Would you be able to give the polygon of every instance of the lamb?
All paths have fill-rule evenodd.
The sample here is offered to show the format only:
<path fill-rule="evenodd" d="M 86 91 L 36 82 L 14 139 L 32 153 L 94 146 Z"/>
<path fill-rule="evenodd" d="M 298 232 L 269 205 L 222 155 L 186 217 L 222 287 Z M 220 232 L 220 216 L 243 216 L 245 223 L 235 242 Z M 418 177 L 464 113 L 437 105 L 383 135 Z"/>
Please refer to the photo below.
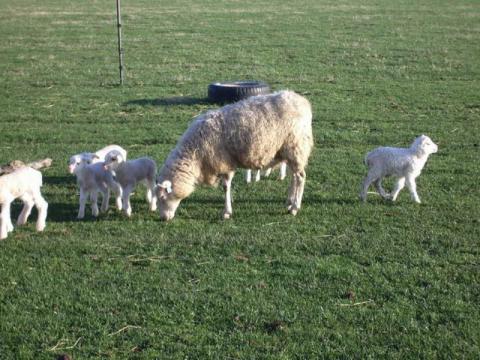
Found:
<path fill-rule="evenodd" d="M 144 157 L 133 160 L 126 161 L 121 152 L 117 150 L 112 150 L 105 157 L 105 168 L 115 173 L 116 180 L 120 185 L 122 189 L 123 210 L 127 216 L 131 216 L 132 211 L 129 198 L 137 183 L 140 182 L 144 183 L 147 188 L 147 202 L 149 203 L 151 212 L 157 210 L 157 200 L 153 193 L 155 187 L 156 167 L 155 161 L 147 157 Z"/>
<path fill-rule="evenodd" d="M 372 181 L 380 195 L 385 199 L 396 200 L 399 193 L 406 184 L 410 191 L 412 197 L 415 202 L 419 203 L 421 202 L 416 190 L 415 178 L 419 176 L 430 154 L 438 152 L 438 147 L 427 135 L 421 135 L 415 139 L 409 148 L 379 147 L 368 153 L 364 160 L 369 169 L 367 176 L 364 180 L 360 197 L 365 203 L 367 196 L 367 191 Z M 381 182 L 383 178 L 389 176 L 394 176 L 398 178 L 392 194 L 387 194 L 383 188 Z"/>
<path fill-rule="evenodd" d="M 97 162 L 92 164 L 90 158 L 81 158 L 81 160 L 76 166 L 74 170 L 80 190 L 78 219 L 84 218 L 85 214 L 85 208 L 88 197 L 90 196 L 91 203 L 92 215 L 96 217 L 99 215 L 99 211 L 97 202 L 98 198 L 98 192 L 102 192 L 102 202 L 100 211 L 105 213 L 108 209 L 110 193 L 110 188 L 114 191 L 116 198 L 116 205 L 119 211 L 122 209 L 122 200 L 121 202 L 122 191 L 120 185 L 115 181 L 111 172 L 105 169 L 105 165 L 104 162 Z M 95 160 L 98 160 L 95 154 L 94 156 Z"/>
<path fill-rule="evenodd" d="M 280 168 L 279 179 L 283 181 L 286 177 L 287 166 L 286 162 L 281 162 L 280 164 Z M 251 183 L 252 179 L 252 169 L 247 169 L 245 173 L 245 180 L 247 183 Z M 255 174 L 254 181 L 256 182 L 260 181 L 261 175 L 261 170 L 255 170 Z M 266 177 L 270 176 L 270 175 L 272 171 L 272 167 L 268 168 L 264 171 L 264 176 Z"/>
<path fill-rule="evenodd" d="M 18 198 L 25 204 L 17 220 L 17 225 L 25 225 L 34 205 L 38 211 L 38 216 L 36 226 L 36 231 L 43 231 L 46 225 L 46 221 L 48 204 L 41 195 L 40 189 L 42 185 L 42 175 L 39 171 L 29 167 L 21 167 L 10 173 L 0 177 L 0 202 L 2 205 L 0 219 L 0 240 L 4 240 L 13 229 L 10 214 L 10 206 L 13 201 Z"/>
<path fill-rule="evenodd" d="M 311 106 L 307 99 L 291 91 L 282 91 L 272 94 L 255 96 L 200 115 L 196 117 L 165 162 L 158 175 L 156 193 L 159 203 L 160 216 L 162 220 L 169 220 L 173 218 L 180 202 L 194 191 L 196 185 L 201 184 L 213 185 L 221 178 L 225 194 L 225 205 L 222 218 L 228 219 L 232 216 L 231 193 L 231 182 L 236 168 L 258 169 L 269 168 L 285 160 L 292 173 L 292 180 L 288 191 L 287 210 L 294 215 L 300 210 L 306 176 L 305 169 L 313 144 Z"/>
<path fill-rule="evenodd" d="M 123 148 L 118 145 L 109 145 L 99 150 L 94 153 L 85 152 L 74 155 L 70 157 L 69 162 L 69 170 L 70 174 L 74 173 L 75 169 L 80 163 L 83 159 L 88 160 L 92 163 L 104 161 L 107 153 L 113 150 L 119 151 L 122 155 L 125 160 L 127 157 L 127 152 Z"/>

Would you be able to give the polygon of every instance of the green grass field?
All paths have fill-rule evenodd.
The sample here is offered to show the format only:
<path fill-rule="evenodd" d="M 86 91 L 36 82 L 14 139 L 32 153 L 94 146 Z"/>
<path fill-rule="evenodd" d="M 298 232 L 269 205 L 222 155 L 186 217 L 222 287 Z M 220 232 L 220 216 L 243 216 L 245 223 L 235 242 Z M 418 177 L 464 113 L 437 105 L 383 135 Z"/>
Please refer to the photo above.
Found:
<path fill-rule="evenodd" d="M 75 359 L 208 359 L 313 359 L 317 358 L 478 359 L 480 352 L 480 189 L 480 3 L 476 1 L 381 1 L 285 0 L 122 1 L 127 84 L 119 88 L 114 1 L 28 0 L 0 1 L 0 163 L 52 157 L 55 164 L 44 172 L 43 193 L 50 206 L 45 232 L 35 233 L 36 210 L 25 227 L 17 228 L 0 245 L 0 359 L 53 359 L 64 353 Z M 295 218 L 287 214 L 284 205 L 288 184 L 272 177 L 250 186 L 244 183 L 242 170 L 234 178 L 234 218 L 222 222 L 223 194 L 220 188 L 200 188 L 181 205 L 173 222 L 165 223 L 148 210 L 141 189 L 132 198 L 133 216 L 129 220 L 114 210 L 96 220 L 88 212 L 85 221 L 77 221 L 78 197 L 75 178 L 67 174 L 67 159 L 73 154 L 117 142 L 129 151 L 129 157 L 151 156 L 160 166 L 194 116 L 216 105 L 205 102 L 207 85 L 217 80 L 259 79 L 270 83 L 274 90 L 292 89 L 306 96 L 313 105 L 315 147 L 309 163 L 303 208 Z M 406 188 L 394 205 L 370 194 L 367 205 L 358 200 L 359 186 L 366 171 L 362 160 L 367 151 L 380 145 L 407 146 L 422 132 L 439 144 L 439 152 L 431 157 L 417 183 L 422 205 L 413 204 Z M 17 202 L 11 212 L 16 219 L 22 205 Z"/>

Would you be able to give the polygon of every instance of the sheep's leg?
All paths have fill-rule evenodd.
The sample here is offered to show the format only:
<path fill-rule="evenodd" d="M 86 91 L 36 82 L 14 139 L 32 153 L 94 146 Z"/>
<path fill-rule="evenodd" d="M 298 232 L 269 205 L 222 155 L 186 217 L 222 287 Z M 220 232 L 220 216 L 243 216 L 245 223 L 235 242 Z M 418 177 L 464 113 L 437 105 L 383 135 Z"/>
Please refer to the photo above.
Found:
<path fill-rule="evenodd" d="M 251 181 L 252 175 L 252 171 L 251 169 L 247 169 L 245 173 L 245 181 L 248 183 L 252 182 Z"/>
<path fill-rule="evenodd" d="M 382 186 L 382 178 L 378 178 L 374 183 L 376 188 L 378 192 L 381 196 L 382 198 L 387 199 L 388 199 L 390 195 L 387 193 L 386 192 Z"/>
<path fill-rule="evenodd" d="M 83 219 L 85 215 L 85 208 L 87 200 L 89 193 L 83 189 L 81 188 L 80 187 L 79 204 L 79 209 L 77 217 L 79 219 Z"/>
<path fill-rule="evenodd" d="M 392 201 L 396 201 L 397 198 L 399 193 L 403 188 L 405 185 L 405 177 L 400 177 L 402 178 L 398 178 L 395 184 L 394 189 L 391 195 L 391 199 Z"/>
<path fill-rule="evenodd" d="M 230 219 L 232 215 L 233 211 L 232 207 L 231 190 L 231 185 L 234 174 L 234 172 L 231 172 L 225 175 L 224 175 L 222 180 L 225 193 L 225 207 L 223 213 L 223 218 L 226 219 Z"/>
<path fill-rule="evenodd" d="M 130 184 L 124 187 L 123 190 L 122 198 L 123 202 L 123 210 L 125 214 L 129 217 L 131 216 L 132 211 L 130 201 L 130 196 L 133 189 L 133 186 Z"/>
<path fill-rule="evenodd" d="M 7 226 L 7 232 L 12 232 L 14 228 L 11 220 L 11 217 L 8 217 Z"/>
<path fill-rule="evenodd" d="M 261 171 L 259 168 L 257 171 L 256 169 L 255 176 L 255 182 L 256 182 L 260 181 L 261 175 Z"/>
<path fill-rule="evenodd" d="M 409 189 L 413 200 L 417 203 L 421 203 L 420 199 L 417 193 L 416 188 L 415 178 L 412 176 L 407 176 L 406 179 L 406 184 L 408 188 Z"/>
<path fill-rule="evenodd" d="M 48 204 L 42 196 L 40 192 L 40 190 L 39 190 L 33 195 L 33 199 L 36 209 L 37 207 L 38 215 L 36 225 L 36 230 L 38 231 L 42 231 L 45 229 L 46 223 L 47 212 L 48 208 Z"/>
<path fill-rule="evenodd" d="M 270 176 L 271 172 L 272 172 L 272 168 L 270 167 L 266 169 L 264 173 L 265 178 L 266 177 Z"/>
<path fill-rule="evenodd" d="M 279 178 L 280 180 L 284 180 L 286 178 L 287 174 L 287 164 L 284 162 L 283 161 L 280 165 L 280 169 Z"/>
<path fill-rule="evenodd" d="M 91 206 L 92 214 L 95 218 L 96 217 L 99 215 L 98 200 L 98 191 L 96 188 L 95 190 L 91 192 L 90 196 L 91 202 Z"/>
<path fill-rule="evenodd" d="M 293 202 L 290 208 L 289 209 L 290 214 L 295 215 L 297 214 L 301 207 L 301 204 L 303 195 L 306 176 L 306 174 L 304 170 L 300 170 L 302 171 L 295 172 L 293 175 L 296 180 L 295 181 L 295 187 L 293 190 L 294 197 Z"/>
<path fill-rule="evenodd" d="M 11 224 L 10 213 L 10 206 L 13 199 L 6 200 L 2 205 L 2 208 L 0 216 L 0 240 L 1 240 L 5 239 L 8 235 L 8 227 L 10 222 Z"/>
<path fill-rule="evenodd" d="M 290 211 L 295 202 L 295 198 L 296 198 L 295 192 L 297 187 L 297 178 L 293 172 L 292 174 L 291 183 L 290 183 L 288 191 L 287 201 L 286 205 L 289 212 Z"/>
<path fill-rule="evenodd" d="M 28 194 L 24 194 L 20 199 L 24 204 L 24 205 L 20 214 L 17 220 L 17 225 L 24 225 L 27 221 L 28 218 L 35 203 L 32 196 Z"/>

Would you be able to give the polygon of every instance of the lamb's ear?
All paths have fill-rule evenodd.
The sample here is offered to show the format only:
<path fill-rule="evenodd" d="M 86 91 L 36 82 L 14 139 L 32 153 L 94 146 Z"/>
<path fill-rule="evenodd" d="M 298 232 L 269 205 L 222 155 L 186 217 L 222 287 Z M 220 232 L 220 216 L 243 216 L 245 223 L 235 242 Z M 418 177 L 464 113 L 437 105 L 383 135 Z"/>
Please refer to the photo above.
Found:
<path fill-rule="evenodd" d="M 95 159 L 100 159 L 100 158 L 97 154 L 93 153 L 92 154 L 92 158 Z"/>

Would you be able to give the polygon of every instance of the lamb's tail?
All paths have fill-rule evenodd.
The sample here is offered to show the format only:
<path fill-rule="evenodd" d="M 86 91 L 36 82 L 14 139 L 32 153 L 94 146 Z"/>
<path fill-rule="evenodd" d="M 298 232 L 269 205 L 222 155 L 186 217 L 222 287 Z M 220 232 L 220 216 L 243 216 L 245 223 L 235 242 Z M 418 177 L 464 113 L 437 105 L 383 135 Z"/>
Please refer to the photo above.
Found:
<path fill-rule="evenodd" d="M 365 157 L 364 158 L 364 162 L 365 166 L 367 166 L 368 168 L 369 164 L 369 157 L 370 153 L 367 153 Z"/>

